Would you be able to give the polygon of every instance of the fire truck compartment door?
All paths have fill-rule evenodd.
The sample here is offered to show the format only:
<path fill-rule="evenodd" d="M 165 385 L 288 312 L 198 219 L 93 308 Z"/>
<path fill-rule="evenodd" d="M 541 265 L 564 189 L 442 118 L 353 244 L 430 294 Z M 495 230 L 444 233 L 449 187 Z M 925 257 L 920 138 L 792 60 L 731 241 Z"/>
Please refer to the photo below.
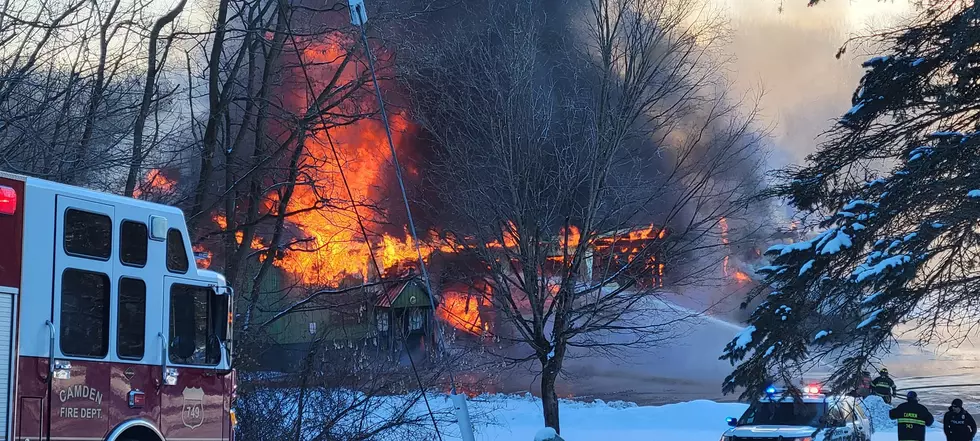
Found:
<path fill-rule="evenodd" d="M 52 434 L 103 434 L 108 430 L 110 369 L 115 347 L 115 318 L 111 311 L 117 295 L 116 282 L 113 273 L 114 261 L 118 259 L 118 230 L 112 206 L 80 199 L 58 195 L 56 206 L 55 258 L 52 299 L 53 307 L 51 320 L 55 337 L 53 348 L 54 368 L 49 371 L 52 376 L 48 408 Z"/>

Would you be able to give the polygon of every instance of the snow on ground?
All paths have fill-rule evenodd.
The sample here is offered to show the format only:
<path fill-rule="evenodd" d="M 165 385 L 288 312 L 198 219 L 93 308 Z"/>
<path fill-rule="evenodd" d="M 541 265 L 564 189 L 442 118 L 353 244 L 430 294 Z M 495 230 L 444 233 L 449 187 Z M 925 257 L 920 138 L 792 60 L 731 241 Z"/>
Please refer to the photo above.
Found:
<path fill-rule="evenodd" d="M 743 404 L 731 403 L 723 404 L 705 400 L 660 406 L 638 406 L 632 403 L 595 401 L 590 403 L 566 400 L 561 400 L 560 405 L 561 436 L 565 441 L 654 440 L 674 441 L 717 440 L 727 427 L 725 419 L 731 416 L 740 416 L 747 406 Z M 543 426 L 543 419 L 540 399 L 529 395 L 484 395 L 467 400 L 471 415 L 482 414 L 491 421 L 476 428 L 476 441 L 533 441 Z M 451 406 L 449 399 L 435 398 L 439 406 Z M 445 432 L 457 432 L 453 428 Z"/>
<path fill-rule="evenodd" d="M 726 417 L 739 416 L 748 406 L 736 403 L 718 403 L 704 400 L 659 406 L 639 406 L 624 402 L 585 402 L 562 400 L 560 404 L 561 435 L 565 441 L 625 441 L 629 440 L 680 441 L 715 441 L 727 430 Z M 489 423 L 479 424 L 476 428 L 476 441 L 533 441 L 543 428 L 540 400 L 530 395 L 484 395 L 467 400 L 471 416 L 481 415 L 483 420 L 490 419 Z M 897 437 L 894 423 L 887 419 L 888 406 L 879 400 L 868 404 L 878 429 L 872 441 L 894 441 Z M 928 432 L 927 441 L 938 441 L 944 439 L 939 422 Z M 443 431 L 445 440 L 459 440 L 456 427 L 446 427 Z M 449 399 L 436 397 L 432 402 L 434 406 L 451 406 Z"/>

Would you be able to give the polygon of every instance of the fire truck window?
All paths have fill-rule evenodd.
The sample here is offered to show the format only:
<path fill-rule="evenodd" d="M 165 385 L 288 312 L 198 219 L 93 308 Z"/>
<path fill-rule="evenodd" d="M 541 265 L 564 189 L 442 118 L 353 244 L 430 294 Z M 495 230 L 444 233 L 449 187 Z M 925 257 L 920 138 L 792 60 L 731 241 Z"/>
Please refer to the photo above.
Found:
<path fill-rule="evenodd" d="M 143 358 L 144 352 L 146 308 L 146 285 L 142 280 L 129 278 L 121 278 L 118 289 L 119 293 L 117 341 L 117 353 L 120 358 L 138 360 Z"/>
<path fill-rule="evenodd" d="M 88 257 L 107 261 L 111 253 L 112 222 L 109 216 L 73 209 L 68 209 L 65 214 L 64 221 L 64 246 L 66 254 Z"/>
<path fill-rule="evenodd" d="M 109 278 L 105 274 L 68 268 L 62 275 L 60 330 L 60 347 L 63 354 L 70 356 L 101 358 L 108 354 L 110 285 Z"/>
<path fill-rule="evenodd" d="M 221 351 L 220 342 L 226 341 L 227 337 L 229 315 L 228 308 L 229 304 L 228 300 L 229 296 L 219 296 L 209 289 L 209 300 L 210 318 L 209 327 L 211 336 L 208 341 L 207 354 L 207 360 L 208 364 L 218 364 L 221 360 Z"/>
<path fill-rule="evenodd" d="M 216 365 L 220 357 L 217 344 L 219 336 L 212 332 L 214 328 L 211 324 L 213 315 L 211 298 L 214 294 L 210 288 L 175 284 L 171 287 L 170 312 L 170 343 L 169 358 L 171 362 L 179 364 L 196 365 Z"/>
<path fill-rule="evenodd" d="M 181 232 L 176 229 L 170 229 L 167 236 L 166 253 L 167 268 L 172 272 L 183 274 L 187 272 L 189 265 L 188 259 Z"/>
<path fill-rule="evenodd" d="M 144 267 L 147 261 L 148 237 L 148 230 L 146 224 L 139 222 L 126 220 L 122 222 L 120 230 L 120 259 L 123 264 L 140 267 Z"/>

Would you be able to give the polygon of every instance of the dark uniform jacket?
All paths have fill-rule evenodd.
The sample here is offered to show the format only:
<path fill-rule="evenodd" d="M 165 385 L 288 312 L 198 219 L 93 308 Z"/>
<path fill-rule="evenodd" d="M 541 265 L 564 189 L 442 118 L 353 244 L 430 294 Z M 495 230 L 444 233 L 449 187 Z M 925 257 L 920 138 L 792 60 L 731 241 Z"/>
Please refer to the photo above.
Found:
<path fill-rule="evenodd" d="M 906 402 L 889 411 L 889 417 L 897 421 L 898 441 L 925 441 L 926 426 L 931 426 L 934 422 L 934 417 L 925 407 L 917 402 Z"/>
<path fill-rule="evenodd" d="M 890 403 L 891 396 L 895 394 L 896 390 L 895 383 L 890 377 L 884 376 L 880 376 L 872 382 L 872 392 L 876 395 L 887 398 L 884 400 Z"/>
<path fill-rule="evenodd" d="M 948 441 L 968 441 L 972 440 L 977 430 L 977 426 L 973 417 L 964 408 L 958 413 L 951 411 L 947 412 L 944 417 L 944 431 Z"/>

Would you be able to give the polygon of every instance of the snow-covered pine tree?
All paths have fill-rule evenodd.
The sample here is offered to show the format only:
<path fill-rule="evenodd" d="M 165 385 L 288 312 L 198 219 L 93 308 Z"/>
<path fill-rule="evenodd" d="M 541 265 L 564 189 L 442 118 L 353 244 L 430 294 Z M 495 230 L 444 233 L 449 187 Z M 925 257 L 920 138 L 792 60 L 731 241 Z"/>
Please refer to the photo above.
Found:
<path fill-rule="evenodd" d="M 781 379 L 791 382 L 812 363 L 823 362 L 835 368 L 828 386 L 847 391 L 862 368 L 869 369 L 877 356 L 889 348 L 897 331 L 913 332 L 919 342 L 949 343 L 980 324 L 980 161 L 980 11 L 973 0 L 929 7 L 909 26 L 867 38 L 888 54 L 865 61 L 866 72 L 853 96 L 853 106 L 827 135 L 827 140 L 803 167 L 784 170 L 771 195 L 788 199 L 808 220 L 817 219 L 819 233 L 813 239 L 788 245 L 775 245 L 766 252 L 772 264 L 760 270 L 765 282 L 753 295 L 768 295 L 751 316 L 749 326 L 727 346 L 723 357 L 736 367 L 723 386 L 726 394 L 744 388 L 743 398 L 761 393 L 769 381 Z"/>

